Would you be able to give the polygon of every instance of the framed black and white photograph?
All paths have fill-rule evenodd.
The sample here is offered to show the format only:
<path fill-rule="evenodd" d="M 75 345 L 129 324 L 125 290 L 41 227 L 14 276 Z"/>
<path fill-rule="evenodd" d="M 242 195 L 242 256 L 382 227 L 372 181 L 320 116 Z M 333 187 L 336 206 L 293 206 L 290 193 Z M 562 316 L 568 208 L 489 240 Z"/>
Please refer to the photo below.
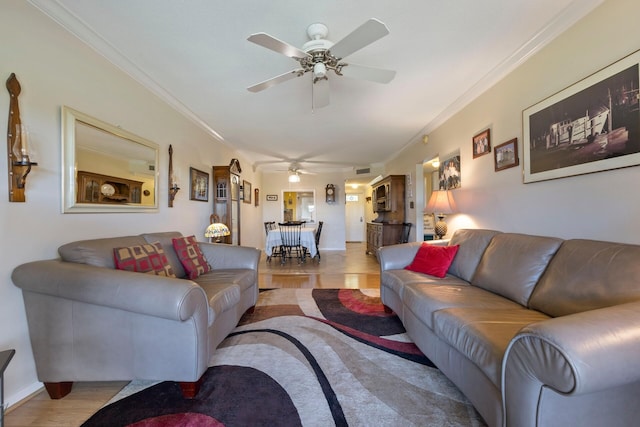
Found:
<path fill-rule="evenodd" d="M 242 184 L 243 192 L 243 197 L 242 199 L 244 203 L 251 204 L 252 202 L 252 185 L 249 181 L 243 180 L 243 186 Z"/>
<path fill-rule="evenodd" d="M 277 201 L 278 199 L 278 195 L 272 194 L 267 194 L 266 197 L 266 201 Z"/>
<path fill-rule="evenodd" d="M 460 154 L 458 153 L 441 161 L 440 164 L 438 173 L 439 181 L 439 190 L 451 190 L 462 187 L 461 186 Z"/>
<path fill-rule="evenodd" d="M 520 165 L 519 164 L 517 137 L 502 144 L 495 146 L 494 149 L 495 171 L 499 171 Z"/>
<path fill-rule="evenodd" d="M 632 166 L 640 164 L 640 148 L 639 71 L 640 51 L 637 51 L 523 111 L 523 144 L 524 182 L 528 183 Z"/>
<path fill-rule="evenodd" d="M 208 201 L 209 187 L 209 174 L 191 167 L 190 170 L 190 200 L 203 201 Z"/>
<path fill-rule="evenodd" d="M 490 129 L 487 129 L 472 137 L 472 143 L 473 159 L 489 153 L 491 151 L 490 134 Z"/>

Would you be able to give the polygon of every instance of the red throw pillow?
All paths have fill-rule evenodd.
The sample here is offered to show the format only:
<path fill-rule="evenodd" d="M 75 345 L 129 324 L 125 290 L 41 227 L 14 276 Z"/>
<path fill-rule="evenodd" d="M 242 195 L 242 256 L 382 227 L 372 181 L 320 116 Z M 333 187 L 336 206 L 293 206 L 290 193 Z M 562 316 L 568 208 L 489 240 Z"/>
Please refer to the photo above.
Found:
<path fill-rule="evenodd" d="M 183 266 L 189 278 L 190 279 L 194 279 L 207 272 L 211 271 L 211 267 L 210 265 L 201 251 L 194 235 L 189 237 L 175 238 L 172 239 L 173 246 L 179 259 Z"/>
<path fill-rule="evenodd" d="M 114 261 L 117 269 L 138 272 L 147 273 L 170 277 L 176 277 L 163 249 L 159 241 L 154 243 L 124 247 L 114 248 Z"/>
<path fill-rule="evenodd" d="M 445 276 L 458 250 L 459 245 L 449 246 L 438 246 L 426 243 L 423 243 L 416 254 L 413 261 L 405 269 L 430 275 L 442 278 Z"/>

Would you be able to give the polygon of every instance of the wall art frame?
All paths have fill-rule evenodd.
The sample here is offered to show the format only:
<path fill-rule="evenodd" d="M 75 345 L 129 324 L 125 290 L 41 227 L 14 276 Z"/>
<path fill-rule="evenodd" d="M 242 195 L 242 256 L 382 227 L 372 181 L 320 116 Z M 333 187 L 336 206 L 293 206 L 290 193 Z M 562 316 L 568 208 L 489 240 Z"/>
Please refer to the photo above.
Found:
<path fill-rule="evenodd" d="M 441 160 L 438 172 L 439 183 L 438 188 L 440 190 L 452 190 L 461 187 L 461 158 L 459 151 L 454 154 L 452 154 L 447 157 L 443 156 L 443 160 Z"/>
<path fill-rule="evenodd" d="M 266 197 L 266 201 L 278 201 L 278 195 L 274 194 L 267 194 Z"/>
<path fill-rule="evenodd" d="M 249 181 L 243 180 L 243 189 L 244 193 L 243 202 L 249 204 L 253 203 L 252 202 L 252 185 Z"/>
<path fill-rule="evenodd" d="M 490 129 L 486 129 L 472 137 L 472 145 L 473 157 L 474 159 L 481 156 L 485 155 L 491 152 Z"/>
<path fill-rule="evenodd" d="M 638 88 L 640 81 L 640 51 L 636 51 L 547 98 L 523 110 L 523 183 L 529 183 L 633 166 L 640 164 L 640 121 Z"/>
<path fill-rule="evenodd" d="M 495 172 L 514 167 L 519 165 L 518 146 L 517 137 L 494 147 L 494 156 Z"/>
<path fill-rule="evenodd" d="M 209 173 L 190 167 L 190 200 L 200 201 L 207 202 L 209 198 Z"/>

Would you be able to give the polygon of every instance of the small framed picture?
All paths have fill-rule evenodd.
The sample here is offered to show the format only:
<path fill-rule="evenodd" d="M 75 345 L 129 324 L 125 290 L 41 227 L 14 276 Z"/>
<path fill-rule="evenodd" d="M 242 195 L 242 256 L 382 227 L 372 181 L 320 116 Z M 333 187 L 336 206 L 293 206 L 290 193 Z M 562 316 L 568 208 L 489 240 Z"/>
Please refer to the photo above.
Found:
<path fill-rule="evenodd" d="M 277 201 L 278 199 L 278 195 L 272 194 L 267 194 L 266 196 L 266 200 L 269 201 Z"/>
<path fill-rule="evenodd" d="M 518 148 L 517 137 L 495 147 L 494 151 L 495 167 L 495 172 L 513 167 L 519 165 Z"/>
<path fill-rule="evenodd" d="M 472 141 L 473 159 L 483 155 L 487 154 L 491 151 L 490 134 L 490 129 L 486 129 L 473 137 Z"/>
<path fill-rule="evenodd" d="M 243 180 L 243 191 L 244 195 L 243 200 L 244 203 L 251 204 L 252 202 L 252 185 L 249 181 Z"/>
<path fill-rule="evenodd" d="M 202 201 L 207 202 L 209 193 L 209 174 L 191 167 L 190 170 L 190 200 Z"/>

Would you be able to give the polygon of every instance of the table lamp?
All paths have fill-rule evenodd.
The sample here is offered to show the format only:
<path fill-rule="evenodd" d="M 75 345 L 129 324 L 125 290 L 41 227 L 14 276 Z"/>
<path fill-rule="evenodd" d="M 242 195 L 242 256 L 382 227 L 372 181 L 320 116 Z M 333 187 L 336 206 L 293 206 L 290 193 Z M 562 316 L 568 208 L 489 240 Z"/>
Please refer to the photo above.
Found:
<path fill-rule="evenodd" d="M 220 223 L 211 223 L 207 228 L 205 232 L 205 237 L 209 237 L 211 242 L 214 237 L 216 239 L 214 243 L 221 243 L 221 237 L 227 236 L 231 234 L 229 229 L 226 224 Z"/>
<path fill-rule="evenodd" d="M 443 220 L 446 214 L 450 214 L 456 212 L 457 208 L 451 191 L 446 190 L 438 190 L 433 191 L 425 209 L 425 213 L 433 213 L 440 219 L 436 222 L 434 232 L 435 230 L 436 239 L 442 239 L 447 232 L 447 225 Z"/>

